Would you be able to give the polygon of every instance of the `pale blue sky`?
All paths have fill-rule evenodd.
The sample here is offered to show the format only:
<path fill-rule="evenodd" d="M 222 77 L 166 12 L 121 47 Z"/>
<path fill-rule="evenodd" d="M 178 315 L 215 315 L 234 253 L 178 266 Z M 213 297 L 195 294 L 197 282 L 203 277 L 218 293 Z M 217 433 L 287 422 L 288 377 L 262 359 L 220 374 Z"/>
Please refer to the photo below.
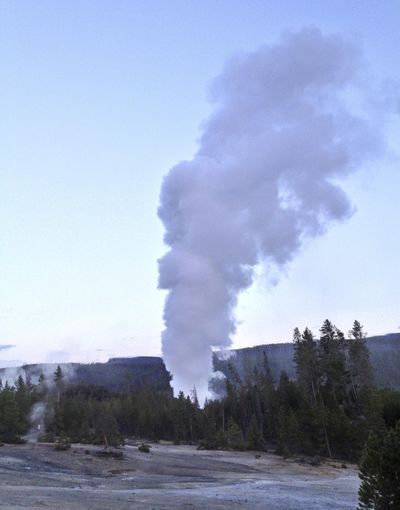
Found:
<path fill-rule="evenodd" d="M 11 1 L 0 0 L 0 97 L 1 104 L 0 219 L 0 344 L 15 344 L 16 348 L 1 351 L 1 359 L 26 361 L 101 360 L 116 355 L 159 354 L 164 293 L 157 291 L 157 258 L 163 254 L 162 227 L 156 214 L 162 176 L 178 161 L 193 156 L 201 123 L 211 109 L 206 99 L 209 83 L 233 53 L 276 41 L 281 31 L 314 24 L 324 32 L 342 33 L 362 46 L 371 76 L 400 82 L 400 1 L 196 1 Z M 238 316 L 243 322 L 233 342 L 236 347 L 290 339 L 294 326 L 317 328 L 327 316 L 345 331 L 357 317 L 371 334 L 396 331 L 400 325 L 399 208 L 400 171 L 396 153 L 400 134 L 399 117 L 393 114 L 386 130 L 392 152 L 344 183 L 358 212 L 345 224 L 334 226 L 325 237 L 312 242 L 288 268 L 276 287 L 267 286 L 263 277 L 240 301 Z"/>

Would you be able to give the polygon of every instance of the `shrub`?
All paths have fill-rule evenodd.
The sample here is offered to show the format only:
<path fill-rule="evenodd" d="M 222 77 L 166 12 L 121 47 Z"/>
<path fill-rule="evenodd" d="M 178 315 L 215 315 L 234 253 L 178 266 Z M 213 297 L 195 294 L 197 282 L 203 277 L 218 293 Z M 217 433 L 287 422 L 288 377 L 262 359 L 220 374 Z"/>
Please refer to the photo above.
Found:
<path fill-rule="evenodd" d="M 143 443 L 138 447 L 138 449 L 139 451 L 145 453 L 150 453 L 150 447 L 151 449 L 150 445 Z"/>

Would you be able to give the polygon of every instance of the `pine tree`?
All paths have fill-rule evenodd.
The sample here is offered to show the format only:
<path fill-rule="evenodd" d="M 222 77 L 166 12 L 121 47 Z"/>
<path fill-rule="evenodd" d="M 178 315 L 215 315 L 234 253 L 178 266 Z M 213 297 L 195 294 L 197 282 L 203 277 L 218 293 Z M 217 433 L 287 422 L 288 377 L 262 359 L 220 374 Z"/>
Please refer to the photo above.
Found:
<path fill-rule="evenodd" d="M 321 386 L 323 387 L 324 393 L 325 404 L 330 405 L 330 399 L 337 405 L 341 404 L 345 398 L 346 394 L 347 382 L 346 359 L 344 337 L 341 331 L 336 328 L 329 320 L 325 320 L 320 330 L 321 334 L 319 345 L 319 352 L 322 374 Z"/>
<path fill-rule="evenodd" d="M 64 378 L 64 375 L 60 365 L 58 365 L 54 373 L 54 374 L 53 378 L 56 385 L 57 386 L 61 386 Z"/>
<path fill-rule="evenodd" d="M 20 374 L 15 384 L 15 398 L 20 418 L 21 425 L 24 429 L 28 429 L 28 417 L 29 413 L 32 403 L 31 395 L 29 391 L 28 386 Z"/>
<path fill-rule="evenodd" d="M 250 450 L 265 450 L 265 441 L 262 434 L 254 414 L 251 419 L 247 434 L 247 448 Z"/>
<path fill-rule="evenodd" d="M 296 366 L 297 380 L 299 385 L 303 390 L 309 401 L 316 404 L 318 400 L 319 386 L 320 370 L 318 357 L 317 344 L 311 331 L 307 328 L 306 328 L 301 336 L 298 328 L 295 328 L 293 337 L 294 345 L 294 361 Z"/>
<path fill-rule="evenodd" d="M 104 442 L 105 446 L 109 449 L 109 446 L 119 446 L 123 441 L 121 434 L 119 430 L 118 424 L 110 402 L 102 402 L 100 405 L 100 412 L 97 419 L 96 428 L 97 437 L 99 442 Z"/>
<path fill-rule="evenodd" d="M 234 421 L 232 418 L 229 418 L 228 425 L 228 430 L 227 435 L 228 445 L 231 449 L 238 450 L 244 450 L 245 446 L 242 432 L 239 426 Z"/>
<path fill-rule="evenodd" d="M 261 431 L 264 437 L 270 440 L 276 437 L 275 414 L 276 403 L 274 381 L 271 372 L 267 354 L 264 350 L 263 357 L 262 371 L 260 373 L 260 378 L 259 387 L 261 408 L 262 412 L 261 421 L 262 426 Z"/>
<path fill-rule="evenodd" d="M 366 335 L 363 331 L 363 327 L 358 321 L 354 321 L 353 327 L 349 334 L 349 340 L 347 341 L 349 376 L 349 398 L 352 403 L 351 413 L 354 425 L 357 426 L 358 433 L 355 441 L 355 445 L 358 449 L 359 454 L 371 431 L 377 431 L 384 428 L 383 413 L 383 403 L 376 389 L 369 351 L 366 341 Z"/>
<path fill-rule="evenodd" d="M 328 412 L 321 389 L 322 383 L 326 383 L 327 377 L 323 378 L 324 358 L 321 354 L 321 345 L 319 349 L 317 343 L 312 333 L 307 327 L 301 336 L 297 327 L 294 333 L 294 360 L 296 365 L 297 379 L 298 384 L 305 398 L 310 405 L 308 418 L 300 411 L 303 416 L 303 428 L 308 429 L 308 434 L 307 441 L 309 445 L 308 447 L 319 453 L 321 446 L 321 437 L 325 447 L 326 454 L 332 457 L 331 445 L 327 427 L 328 421 Z M 326 325 L 331 329 L 331 325 L 328 320 Z M 334 331 L 332 326 L 332 336 L 334 336 Z"/>
<path fill-rule="evenodd" d="M 6 442 L 18 442 L 21 434 L 25 433 L 25 423 L 21 420 L 21 416 L 16 399 L 15 391 L 14 387 L 9 386 L 7 381 L 4 387 L 0 394 L 0 440 Z"/>
<path fill-rule="evenodd" d="M 360 475 L 361 483 L 359 491 L 359 510 L 398 510 L 400 507 L 400 422 L 398 422 L 396 427 L 385 433 L 373 433 L 368 440 L 365 447 L 360 466 Z"/>
<path fill-rule="evenodd" d="M 356 402 L 360 400 L 360 392 L 362 387 L 370 389 L 375 386 L 374 376 L 370 360 L 370 356 L 366 341 L 366 335 L 363 331 L 363 326 L 358 321 L 354 321 L 353 327 L 349 334 L 349 339 L 347 344 L 348 348 L 349 366 L 349 371 L 351 383 L 351 388 L 353 397 Z"/>
<path fill-rule="evenodd" d="M 59 364 L 56 369 L 53 376 L 53 381 L 54 379 L 57 395 L 57 408 L 59 411 L 60 403 L 60 397 L 61 391 L 63 387 L 63 384 L 64 374 Z"/>

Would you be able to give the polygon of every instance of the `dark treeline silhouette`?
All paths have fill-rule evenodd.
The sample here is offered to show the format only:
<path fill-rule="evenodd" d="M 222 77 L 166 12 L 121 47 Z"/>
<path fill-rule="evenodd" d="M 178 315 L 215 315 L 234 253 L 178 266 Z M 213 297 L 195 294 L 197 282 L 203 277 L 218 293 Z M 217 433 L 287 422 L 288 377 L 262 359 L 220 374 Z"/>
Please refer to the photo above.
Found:
<path fill-rule="evenodd" d="M 131 358 L 112 358 L 104 363 L 61 363 L 59 364 L 69 383 L 81 384 L 98 384 L 101 380 L 101 385 L 114 392 L 129 391 L 150 386 L 155 390 L 166 391 L 171 391 L 170 381 L 171 377 L 165 366 L 164 362 L 161 358 L 152 356 L 139 356 Z M 42 372 L 50 377 L 57 367 L 56 363 L 44 363 L 42 364 L 28 364 L 18 368 L 11 369 L 25 378 L 36 381 Z M 10 368 L 0 368 L 0 379 L 7 377 L 10 372 Z"/>
<path fill-rule="evenodd" d="M 215 351 L 213 361 L 215 370 L 222 372 L 224 375 L 229 377 L 228 364 L 233 363 L 240 376 L 244 376 L 248 366 L 262 366 L 264 353 L 266 353 L 268 357 L 270 369 L 274 379 L 278 380 L 281 372 L 285 370 L 291 380 L 296 378 L 296 367 L 294 361 L 294 347 L 293 342 L 288 342 L 284 343 L 279 343 L 260 345 L 230 351 L 233 357 L 227 360 L 226 353 L 222 356 Z M 371 336 L 366 339 L 376 384 L 378 388 L 390 388 L 400 390 L 400 333 L 393 333 L 379 336 Z"/>
<path fill-rule="evenodd" d="M 304 454 L 353 459 L 358 459 L 363 446 L 371 431 L 379 431 L 392 424 L 400 417 L 399 394 L 393 391 L 376 389 L 365 337 L 361 325 L 356 320 L 348 338 L 327 319 L 320 329 L 320 339 L 316 339 L 307 327 L 302 334 L 296 327 L 294 332 L 293 347 L 296 379 L 292 381 L 284 371 L 276 382 L 272 376 L 266 352 L 262 365 L 247 366 L 244 377 L 237 369 L 234 358 L 228 365 L 229 374 L 225 397 L 206 406 L 205 412 L 212 416 L 211 422 L 215 422 L 221 441 L 229 442 L 230 426 L 241 430 L 243 447 L 260 447 L 265 442 L 275 446 L 283 455 Z"/>
<path fill-rule="evenodd" d="M 400 392 L 376 388 L 365 336 L 361 325 L 356 320 L 347 338 L 327 319 L 320 329 L 320 336 L 317 340 L 307 327 L 303 332 L 294 329 L 293 347 L 296 378 L 292 379 L 283 371 L 277 380 L 272 375 L 268 358 L 265 352 L 262 364 L 250 365 L 241 373 L 228 361 L 229 376 L 224 382 L 224 395 L 218 399 L 207 401 L 201 409 L 194 390 L 191 396 L 181 393 L 175 398 L 168 389 L 164 391 L 149 386 L 117 391 L 112 391 L 103 386 L 84 383 L 74 384 L 68 383 L 60 366 L 49 376 L 41 375 L 36 385 L 20 376 L 14 385 L 0 385 L 0 440 L 4 442 L 18 442 L 27 433 L 29 437 L 49 441 L 67 437 L 68 441 L 116 445 L 121 444 L 124 437 L 133 437 L 196 443 L 201 448 L 226 448 L 276 451 L 283 455 L 317 455 L 344 459 L 357 460 L 370 433 L 380 434 L 394 427 L 400 418 Z"/>

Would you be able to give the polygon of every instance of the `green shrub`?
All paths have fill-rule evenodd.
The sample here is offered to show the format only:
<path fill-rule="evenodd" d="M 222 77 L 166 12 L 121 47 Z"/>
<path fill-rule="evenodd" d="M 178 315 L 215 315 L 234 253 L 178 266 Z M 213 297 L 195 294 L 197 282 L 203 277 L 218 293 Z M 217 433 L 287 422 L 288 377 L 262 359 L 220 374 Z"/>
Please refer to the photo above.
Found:
<path fill-rule="evenodd" d="M 150 453 L 150 447 L 151 449 L 150 445 L 143 443 L 138 447 L 138 449 L 139 451 L 145 453 Z"/>

